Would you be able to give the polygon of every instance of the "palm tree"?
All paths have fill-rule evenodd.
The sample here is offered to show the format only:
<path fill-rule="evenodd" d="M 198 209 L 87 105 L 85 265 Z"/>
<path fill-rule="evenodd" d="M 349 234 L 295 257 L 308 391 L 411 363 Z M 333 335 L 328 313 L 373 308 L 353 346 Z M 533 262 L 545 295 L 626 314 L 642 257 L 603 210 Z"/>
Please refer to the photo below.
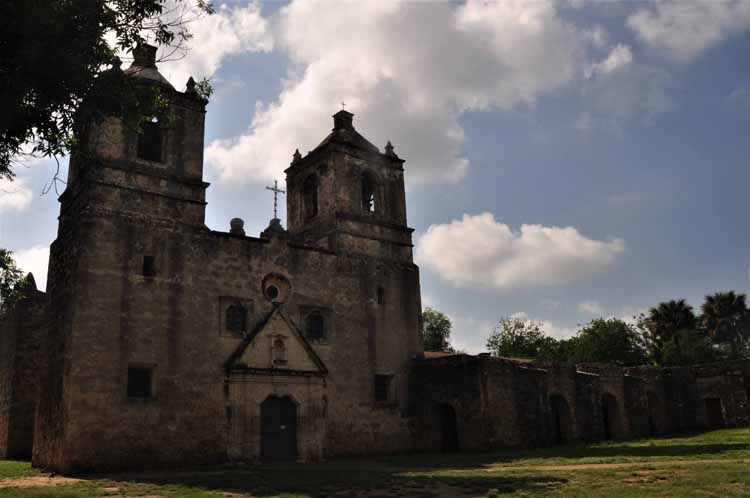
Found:
<path fill-rule="evenodd" d="M 749 316 L 745 294 L 737 294 L 733 291 L 726 292 L 718 292 L 712 295 L 707 295 L 702 306 L 703 322 L 711 338 L 716 342 L 729 342 L 735 357 L 739 356 L 748 333 L 748 320 Z"/>
<path fill-rule="evenodd" d="M 684 299 L 659 303 L 659 305 L 650 309 L 643 321 L 644 327 L 648 332 L 651 351 L 657 364 L 662 364 L 662 351 L 665 344 L 673 339 L 678 340 L 678 332 L 693 329 L 696 321 L 692 306 L 688 305 Z"/>

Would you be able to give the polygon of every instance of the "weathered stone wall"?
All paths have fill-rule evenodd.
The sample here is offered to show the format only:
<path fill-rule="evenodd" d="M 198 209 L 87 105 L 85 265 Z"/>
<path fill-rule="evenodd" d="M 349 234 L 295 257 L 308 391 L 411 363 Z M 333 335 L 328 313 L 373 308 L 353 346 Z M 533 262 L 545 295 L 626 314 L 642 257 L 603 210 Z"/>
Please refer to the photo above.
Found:
<path fill-rule="evenodd" d="M 47 324 L 47 302 L 46 295 L 36 289 L 31 277 L 31 287 L 24 289 L 21 297 L 14 307 L 0 317 L 0 457 L 5 458 L 25 459 L 31 457 L 33 443 L 36 407 L 40 389 L 40 372 L 42 371 L 44 358 L 42 354 Z"/>
<path fill-rule="evenodd" d="M 51 255 L 52 315 L 57 324 L 50 332 L 51 360 L 47 375 L 51 388 L 41 404 L 34 464 L 65 471 L 218 462 L 231 458 L 257 458 L 258 436 L 232 440 L 235 431 L 226 413 L 238 413 L 254 432 L 257 428 L 258 405 L 265 397 L 285 390 L 300 406 L 300 455 L 305 461 L 335 455 L 411 450 L 409 364 L 421 350 L 419 269 L 411 262 L 411 230 L 395 224 L 405 220 L 402 194 L 394 194 L 401 205 L 385 209 L 373 219 L 353 220 L 361 225 L 354 244 L 338 243 L 344 235 L 335 212 L 331 214 L 334 244 L 308 246 L 306 241 L 269 230 L 263 239 L 210 231 L 203 225 L 206 184 L 201 181 L 203 126 L 203 107 L 196 99 L 174 92 L 175 117 L 166 131 L 164 161 L 159 163 L 138 160 L 134 135 L 109 118 L 92 129 L 104 137 L 90 141 L 89 155 L 72 158 L 71 181 L 61 199 L 60 230 Z M 268 315 L 273 305 L 263 288 L 268 276 L 288 284 L 281 308 L 302 330 L 306 314 L 315 309 L 326 317 L 326 337 L 311 344 L 328 369 L 322 384 L 260 377 L 251 383 L 228 377 L 224 365 L 243 339 L 243 335 L 226 331 L 225 308 L 236 302 L 246 303 L 249 329 Z M 128 367 L 146 368 L 152 372 L 152 396 L 140 400 L 127 397 Z M 324 188 L 346 189 L 348 174 L 335 168 L 347 164 L 346 151 L 338 153 L 322 183 L 321 202 L 327 202 Z M 375 401 L 375 375 L 391 377 L 387 401 Z M 145 257 L 152 263 L 154 275 L 144 275 Z M 404 187 L 400 168 L 394 178 L 396 187 Z M 357 193 L 335 193 L 337 202 Z M 383 247 L 372 251 L 361 245 L 374 243 Z M 360 237 L 368 229 L 378 236 Z M 386 183 L 381 183 L 380 195 L 386 195 Z M 326 397 L 325 410 L 320 409 L 322 396 Z"/>
<path fill-rule="evenodd" d="M 750 362 L 659 369 L 651 367 L 627 368 L 598 364 L 567 365 L 548 362 L 520 362 L 485 356 L 454 355 L 415 361 L 412 371 L 415 395 L 415 446 L 420 449 L 439 450 L 441 438 L 434 414 L 437 407 L 448 404 L 455 408 L 461 449 L 487 449 L 503 447 L 549 445 L 570 440 L 595 440 L 607 438 L 637 438 L 689 429 L 748 426 L 747 398 Z M 720 424 L 709 419 L 706 398 L 721 400 Z"/>

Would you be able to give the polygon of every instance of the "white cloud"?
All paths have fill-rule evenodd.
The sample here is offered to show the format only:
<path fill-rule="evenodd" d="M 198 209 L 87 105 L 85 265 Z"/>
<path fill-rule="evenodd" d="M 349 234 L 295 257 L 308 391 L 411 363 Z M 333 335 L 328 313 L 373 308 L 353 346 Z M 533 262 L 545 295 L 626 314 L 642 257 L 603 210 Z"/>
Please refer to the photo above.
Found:
<path fill-rule="evenodd" d="M 750 29 L 750 1 L 713 1 L 685 0 L 660 2 L 639 9 L 628 18 L 627 23 L 643 42 L 663 52 L 676 60 L 687 61 L 738 33 Z"/>
<path fill-rule="evenodd" d="M 374 1 L 329 3 L 297 0 L 280 10 L 276 33 L 277 46 L 283 49 L 291 60 L 291 68 L 277 101 L 257 104 L 248 131 L 234 138 L 214 141 L 206 149 L 206 159 L 224 181 L 265 181 L 280 175 L 297 147 L 304 153 L 316 145 L 331 125 L 330 116 L 343 100 L 356 115 L 362 132 L 381 148 L 388 139 L 393 140 L 397 153 L 406 159 L 410 181 L 458 181 L 467 173 L 468 161 L 463 155 L 464 132 L 457 119 L 467 110 L 507 109 L 520 105 L 533 105 L 539 95 L 548 92 L 583 74 L 586 50 L 603 37 L 562 22 L 553 1 L 506 0 L 498 3 L 469 0 L 466 4 Z"/>
<path fill-rule="evenodd" d="M 535 322 L 545 334 L 556 339 L 566 339 L 571 337 L 576 334 L 576 329 L 567 327 L 559 326 L 548 320 L 542 320 L 530 318 L 526 312 L 517 312 L 510 315 L 513 318 L 518 318 Z"/>
<path fill-rule="evenodd" d="M 507 225 L 496 222 L 491 212 L 473 216 L 465 214 L 462 219 L 446 224 L 433 225 L 417 240 L 416 259 L 419 264 L 437 273 L 440 277 L 458 287 L 468 287 L 473 286 L 503 290 L 558 285 L 577 280 L 608 269 L 625 249 L 623 240 L 598 241 L 586 238 L 573 227 L 547 227 L 539 225 L 522 225 L 519 232 L 515 232 Z"/>
<path fill-rule="evenodd" d="M 38 289 L 45 290 L 47 277 L 49 254 L 49 246 L 43 245 L 40 245 L 29 248 L 13 252 L 13 257 L 16 262 L 18 267 L 22 269 L 24 273 L 32 272 Z"/>
<path fill-rule="evenodd" d="M 496 324 L 490 321 L 478 319 L 461 315 L 448 315 L 452 323 L 451 344 L 457 350 L 470 354 L 478 354 L 486 351 L 486 341 Z"/>
<path fill-rule="evenodd" d="M 605 312 L 604 308 L 595 300 L 587 300 L 578 304 L 578 310 L 583 313 L 590 315 L 603 316 Z"/>
<path fill-rule="evenodd" d="M 587 79 L 581 86 L 581 93 L 583 100 L 582 111 L 573 126 L 580 131 L 587 133 L 599 129 L 609 130 L 620 134 L 624 124 L 633 119 L 639 119 L 646 125 L 652 124 L 658 116 L 670 111 L 676 107 L 675 94 L 676 83 L 670 71 L 665 68 L 630 62 L 610 72 L 599 71 L 596 77 Z"/>
<path fill-rule="evenodd" d="M 12 211 L 20 212 L 26 210 L 30 205 L 33 197 L 32 192 L 24 178 L 17 177 L 12 181 L 5 178 L 0 178 L 0 213 Z"/>
<path fill-rule="evenodd" d="M 608 74 L 631 63 L 634 58 L 630 49 L 627 45 L 617 44 L 610 51 L 606 59 L 600 62 L 594 63 L 588 71 L 588 76 L 593 76 L 599 74 Z"/>
<path fill-rule="evenodd" d="M 171 54 L 172 50 L 165 48 L 160 51 L 160 58 L 168 58 L 158 66 L 160 71 L 178 90 L 182 89 L 191 75 L 197 80 L 213 76 L 227 57 L 243 53 L 270 51 L 273 47 L 273 41 L 268 22 L 261 14 L 259 2 L 251 2 L 243 7 L 229 7 L 222 3 L 213 15 L 205 15 L 193 8 L 184 13 L 186 19 L 194 19 L 185 26 L 192 36 L 177 53 Z M 182 14 L 186 4 L 178 4 L 176 12 Z"/>

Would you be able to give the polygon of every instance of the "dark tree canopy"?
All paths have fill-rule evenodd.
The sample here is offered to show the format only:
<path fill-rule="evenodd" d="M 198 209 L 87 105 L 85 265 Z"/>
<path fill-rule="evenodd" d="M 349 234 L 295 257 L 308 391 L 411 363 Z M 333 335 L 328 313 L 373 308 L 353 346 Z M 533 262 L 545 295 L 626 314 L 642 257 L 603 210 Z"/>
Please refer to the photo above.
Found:
<path fill-rule="evenodd" d="M 580 330 L 577 335 L 567 341 L 566 349 L 568 353 L 568 360 L 575 362 L 594 362 L 616 364 L 631 366 L 646 364 L 648 360 L 643 340 L 633 326 L 620 319 L 614 318 L 607 319 L 599 318 L 591 321 Z"/>
<path fill-rule="evenodd" d="M 733 291 L 726 291 L 706 296 L 701 309 L 703 314 L 702 321 L 708 334 L 715 343 L 730 345 L 733 356 L 740 356 L 745 349 L 750 332 L 749 313 L 746 303 L 746 294 L 737 294 Z"/>
<path fill-rule="evenodd" d="M 0 312 L 12 304 L 15 299 L 15 292 L 19 283 L 22 281 L 22 272 L 17 266 L 11 251 L 0 248 Z"/>
<path fill-rule="evenodd" d="M 428 307 L 422 312 L 423 326 L 423 343 L 425 351 L 440 352 L 453 352 L 450 342 L 450 337 L 452 326 L 450 319 L 443 313 L 432 308 Z"/>
<path fill-rule="evenodd" d="M 92 113 L 112 110 L 113 105 L 123 107 L 130 111 L 127 121 L 137 123 L 145 116 L 152 115 L 159 104 L 158 93 L 140 92 L 116 77 L 120 64 L 117 52 L 128 53 L 147 37 L 150 43 L 177 48 L 190 37 L 186 24 L 197 16 L 195 12 L 210 13 L 213 7 L 204 0 L 178 1 L 169 7 L 165 0 L 26 0 L 5 2 L 0 5 L 0 101 L 4 110 L 0 114 L 0 177 L 13 178 L 13 163 L 23 151 L 45 156 L 65 154 L 76 148 L 76 126 L 85 124 Z M 116 41 L 114 48 L 105 40 L 105 36 Z"/>
<path fill-rule="evenodd" d="M 679 341 L 682 336 L 679 332 L 689 330 L 694 330 L 697 322 L 693 309 L 683 298 L 660 303 L 655 307 L 651 308 L 647 315 L 642 315 L 639 320 L 639 327 L 645 336 L 653 362 L 659 365 L 664 364 L 663 352 L 667 344 L 673 341 Z"/>

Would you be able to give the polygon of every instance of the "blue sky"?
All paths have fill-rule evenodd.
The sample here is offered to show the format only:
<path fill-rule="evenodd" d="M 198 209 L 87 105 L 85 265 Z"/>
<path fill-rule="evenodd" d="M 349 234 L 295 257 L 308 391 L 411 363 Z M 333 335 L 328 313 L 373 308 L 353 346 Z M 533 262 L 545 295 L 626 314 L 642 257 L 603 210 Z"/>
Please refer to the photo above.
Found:
<path fill-rule="evenodd" d="M 563 336 L 573 333 L 578 325 L 598 316 L 627 317 L 667 299 L 686 298 L 697 307 L 706 293 L 727 289 L 747 292 L 750 272 L 746 219 L 750 142 L 750 2 L 549 2 L 511 1 L 499 2 L 435 3 L 342 2 L 229 3 L 195 24 L 190 50 L 182 60 L 162 63 L 159 69 L 180 89 L 189 75 L 210 77 L 216 90 L 207 111 L 205 178 L 213 183 L 208 192 L 207 225 L 225 231 L 231 217 L 244 217 L 248 233 L 261 232 L 272 215 L 272 198 L 263 187 L 278 178 L 298 146 L 304 154 L 331 131 L 331 115 L 346 101 L 359 131 L 381 148 L 390 139 L 405 162 L 409 224 L 416 229 L 416 258 L 422 269 L 423 301 L 453 318 L 455 345 L 471 352 L 481 351 L 488 333 L 500 317 L 516 313 L 541 322 L 550 335 Z M 0 184 L 0 245 L 14 250 L 23 266 L 45 280 L 47 247 L 55 236 L 58 205 L 54 193 L 39 195 L 55 170 L 49 160 L 28 160 L 14 185 Z"/>

